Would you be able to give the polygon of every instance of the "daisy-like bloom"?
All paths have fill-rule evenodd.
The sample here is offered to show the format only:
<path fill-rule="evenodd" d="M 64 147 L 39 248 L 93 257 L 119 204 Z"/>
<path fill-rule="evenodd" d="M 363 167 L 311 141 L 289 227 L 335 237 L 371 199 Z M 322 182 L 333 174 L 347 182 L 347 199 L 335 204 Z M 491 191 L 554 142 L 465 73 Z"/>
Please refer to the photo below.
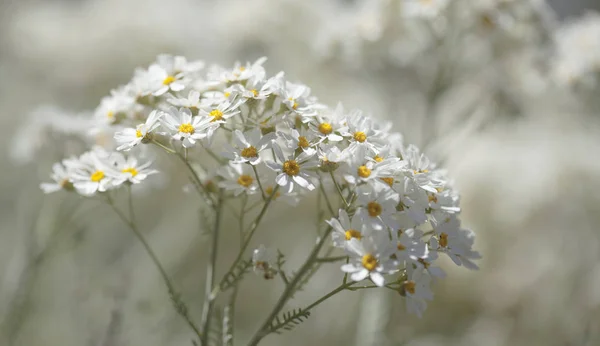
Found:
<path fill-rule="evenodd" d="M 363 236 L 368 235 L 368 229 L 364 225 L 361 218 L 359 216 L 355 216 L 351 219 L 345 210 L 339 209 L 339 218 L 333 218 L 326 221 L 333 229 L 332 237 L 334 246 L 338 247 L 345 248 L 348 242 L 349 241 L 354 238 L 361 240 Z"/>
<path fill-rule="evenodd" d="M 396 207 L 399 202 L 399 195 L 394 191 L 379 184 L 375 185 L 367 185 L 358 187 L 358 202 L 360 206 L 356 212 L 363 220 L 366 225 L 371 229 L 379 231 L 388 228 L 397 229 L 400 227 L 396 219 L 395 221 Z"/>
<path fill-rule="evenodd" d="M 439 179 L 439 176 L 432 171 L 436 168 L 425 155 L 419 152 L 419 149 L 413 145 L 409 145 L 407 149 L 402 154 L 404 160 L 407 164 L 406 168 L 409 173 L 412 172 L 412 175 L 417 185 L 423 189 L 433 193 L 438 193 L 436 188 L 443 187 L 445 182 Z"/>
<path fill-rule="evenodd" d="M 337 170 L 340 165 L 341 164 L 345 163 L 348 158 L 345 151 L 341 151 L 336 145 L 323 143 L 322 142 L 317 145 L 317 154 L 319 161 L 321 170 L 327 172 L 331 172 Z"/>
<path fill-rule="evenodd" d="M 234 93 L 246 99 L 252 99 L 261 100 L 265 99 L 271 95 L 275 89 L 274 84 L 269 82 L 266 78 L 266 73 L 262 67 L 255 70 L 253 75 L 243 84 L 235 84 L 231 86 L 230 92 Z"/>
<path fill-rule="evenodd" d="M 100 104 L 96 109 L 94 114 L 96 119 L 99 123 L 108 125 L 116 123 L 121 118 L 125 117 L 140 107 L 139 105 L 136 105 L 135 98 L 128 94 L 127 88 L 119 88 L 121 89 L 112 90 L 110 96 L 106 96 L 101 100 Z"/>
<path fill-rule="evenodd" d="M 188 94 L 187 98 L 178 98 L 172 96 L 166 100 L 174 106 L 179 107 L 184 107 L 189 109 L 193 112 L 197 112 L 200 107 L 201 102 L 200 97 L 201 93 L 196 90 L 190 90 Z"/>
<path fill-rule="evenodd" d="M 470 269 L 478 269 L 478 266 L 472 260 L 481 258 L 480 254 L 472 249 L 474 242 L 474 233 L 470 230 L 460 228 L 460 222 L 452 214 L 447 222 L 436 225 L 434 229 L 437 236 L 430 239 L 430 246 L 432 250 L 445 253 L 449 256 L 456 265 L 460 266 L 462 265 Z"/>
<path fill-rule="evenodd" d="M 195 146 L 196 141 L 203 139 L 210 138 L 216 129 L 219 127 L 220 121 L 215 121 L 212 117 L 202 116 L 193 116 L 190 110 L 186 108 L 182 108 L 178 111 L 175 107 L 169 107 L 167 113 L 164 114 L 161 120 L 164 126 L 174 132 L 171 138 L 182 141 L 182 145 L 186 148 Z"/>
<path fill-rule="evenodd" d="M 407 266 L 407 263 L 418 263 L 418 260 L 425 257 L 427 253 L 427 244 L 422 240 L 423 232 L 417 229 L 410 228 L 410 229 L 394 231 L 391 232 L 392 238 L 392 244 L 396 244 L 396 248 L 394 254 L 399 267 L 403 265 Z"/>
<path fill-rule="evenodd" d="M 277 133 L 279 137 L 285 141 L 285 145 L 287 148 L 295 151 L 299 151 L 307 153 L 309 155 L 313 155 L 316 153 L 315 144 L 316 146 L 314 134 L 311 132 L 301 130 L 302 133 L 295 129 L 291 129 L 289 134 L 281 131 Z"/>
<path fill-rule="evenodd" d="M 284 86 L 281 90 L 282 103 L 285 105 L 290 112 L 300 113 L 306 116 L 315 115 L 316 113 L 311 106 L 315 103 L 315 99 L 310 96 L 310 88 L 302 84 L 296 84 L 285 81 Z"/>
<path fill-rule="evenodd" d="M 376 155 L 376 154 L 381 146 L 376 139 L 380 137 L 380 135 L 374 128 L 372 120 L 364 115 L 359 111 L 355 111 L 347 117 L 345 123 L 346 129 L 341 134 L 349 139 L 351 145 L 345 150 L 349 150 L 352 153 L 359 151 L 371 156 Z"/>
<path fill-rule="evenodd" d="M 317 115 L 316 117 L 304 118 L 309 120 L 309 127 L 321 141 L 336 142 L 341 142 L 344 138 L 339 134 L 346 131 L 345 127 L 340 124 L 341 118 L 339 117 L 343 116 L 343 108 L 340 104 L 332 114 L 327 116 L 323 115 Z"/>
<path fill-rule="evenodd" d="M 73 186 L 70 180 L 70 170 L 61 163 L 55 163 L 52 167 L 52 172 L 51 177 L 54 182 L 52 183 L 41 183 L 40 187 L 45 194 L 56 192 L 61 190 L 65 190 L 69 191 L 73 190 Z"/>
<path fill-rule="evenodd" d="M 173 56 L 164 54 L 157 57 L 157 62 L 149 66 L 148 70 L 138 72 L 135 82 L 141 90 L 141 95 L 146 95 L 151 94 L 155 96 L 160 96 L 169 91 L 177 92 L 183 90 L 188 82 L 188 77 L 196 73 L 204 67 L 204 63 L 200 61 L 192 62 L 187 62 L 186 58 L 181 56 Z"/>
<path fill-rule="evenodd" d="M 427 216 L 426 211 L 429 204 L 429 200 L 426 192 L 418 186 L 412 177 L 404 174 L 400 174 L 394 178 L 392 189 L 398 193 L 400 197 L 400 201 L 395 209 L 399 212 L 399 214 L 408 216 L 411 220 L 409 224 L 404 224 L 400 227 L 411 227 L 427 222 Z"/>
<path fill-rule="evenodd" d="M 405 163 L 397 158 L 389 158 L 384 160 L 376 161 L 367 156 L 368 148 L 364 147 L 359 147 L 354 153 L 346 152 L 346 156 L 348 157 L 348 163 L 345 170 L 344 179 L 351 184 L 356 185 L 362 182 L 378 182 L 383 183 L 390 188 L 393 185 L 394 179 L 393 177 L 399 173 L 405 165 Z"/>
<path fill-rule="evenodd" d="M 233 139 L 235 147 L 230 146 L 226 146 L 225 151 L 220 154 L 235 163 L 249 163 L 253 165 L 258 165 L 261 161 L 260 153 L 264 150 L 270 148 L 273 142 L 276 138 L 276 133 L 270 133 L 263 136 L 258 128 L 243 133 L 235 129 Z"/>
<path fill-rule="evenodd" d="M 221 81 L 225 82 L 230 84 L 247 80 L 255 75 L 260 74 L 264 74 L 264 69 L 262 65 L 267 59 L 266 57 L 262 57 L 253 63 L 248 62 L 244 65 L 238 62 L 235 63 L 233 69 L 220 72 L 220 77 Z"/>
<path fill-rule="evenodd" d="M 275 253 L 270 249 L 261 244 L 260 246 L 253 251 L 252 259 L 255 273 L 261 273 L 265 279 L 272 279 L 277 274 L 277 270 L 273 266 L 276 260 Z"/>
<path fill-rule="evenodd" d="M 258 191 L 259 187 L 256 177 L 249 165 L 233 163 L 222 167 L 216 173 L 224 179 L 218 185 L 228 191 L 232 191 L 235 197 L 243 193 L 252 194 Z M 263 180 L 261 176 L 258 177 Z"/>
<path fill-rule="evenodd" d="M 410 266 L 407 270 L 408 278 L 402 285 L 399 292 L 406 298 L 406 305 L 407 311 L 421 317 L 427 306 L 427 301 L 433 300 L 433 294 L 430 288 L 431 278 L 427 272 L 421 268 L 413 269 Z"/>
<path fill-rule="evenodd" d="M 438 193 L 427 193 L 429 203 L 429 207 L 433 210 L 440 210 L 446 213 L 452 214 L 460 212 L 459 202 L 459 198 L 457 192 L 450 189 L 437 188 Z"/>
<path fill-rule="evenodd" d="M 112 168 L 112 164 L 107 162 L 102 162 L 108 158 L 101 152 L 91 151 L 85 153 L 80 156 L 79 160 L 71 162 L 68 166 L 72 171 L 70 177 L 74 187 L 79 194 L 86 196 L 91 196 L 99 192 L 104 192 L 113 186 L 114 178 L 118 176 L 119 172 Z"/>
<path fill-rule="evenodd" d="M 241 112 L 237 109 L 241 102 L 239 102 L 232 104 L 228 101 L 223 101 L 223 102 L 215 106 L 200 109 L 200 115 L 211 118 L 213 122 L 223 122 Z"/>
<path fill-rule="evenodd" d="M 116 142 L 121 145 L 115 149 L 119 151 L 128 151 L 145 140 L 149 140 L 153 131 L 160 126 L 160 119 L 163 114 L 154 109 L 149 115 L 144 124 L 137 125 L 136 128 L 126 128 L 121 131 L 115 133 L 114 136 Z"/>
<path fill-rule="evenodd" d="M 396 269 L 390 256 L 393 254 L 393 249 L 390 244 L 387 234 L 381 233 L 375 233 L 361 239 L 351 238 L 346 245 L 347 252 L 350 257 L 350 262 L 341 267 L 342 271 L 350 274 L 351 280 L 359 282 L 369 277 L 375 285 L 382 287 L 385 283 L 385 279 L 383 275 L 393 273 Z"/>
<path fill-rule="evenodd" d="M 310 191 L 314 190 L 315 186 L 311 181 L 317 179 L 317 175 L 309 170 L 318 167 L 318 162 L 314 159 L 314 155 L 310 155 L 304 152 L 296 157 L 294 154 L 286 157 L 279 146 L 275 143 L 273 147 L 278 162 L 271 161 L 267 161 L 266 165 L 278 174 L 276 178 L 276 183 L 282 187 L 284 192 L 293 192 L 295 184 Z"/>
<path fill-rule="evenodd" d="M 159 171 L 149 168 L 153 162 L 149 161 L 139 165 L 138 159 L 132 156 L 125 157 L 125 156 L 119 153 L 114 153 L 110 158 L 116 170 L 119 174 L 113 178 L 113 185 L 116 186 L 120 185 L 126 182 L 133 184 L 139 184 L 150 175 L 158 173 Z"/>
<path fill-rule="evenodd" d="M 407 17 L 411 18 L 415 17 L 420 18 L 429 18 L 429 19 L 437 17 L 446 7 L 450 0 L 402 0 L 402 13 Z"/>

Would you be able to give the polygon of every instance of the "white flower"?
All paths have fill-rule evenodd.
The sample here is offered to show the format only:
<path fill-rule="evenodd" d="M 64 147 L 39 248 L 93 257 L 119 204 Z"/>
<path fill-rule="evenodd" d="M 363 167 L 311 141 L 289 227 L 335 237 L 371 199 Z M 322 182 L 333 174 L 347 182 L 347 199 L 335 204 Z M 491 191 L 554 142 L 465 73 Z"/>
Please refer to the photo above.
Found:
<path fill-rule="evenodd" d="M 196 110 L 200 108 L 201 101 L 200 99 L 201 93 L 196 90 L 190 90 L 188 94 L 187 98 L 181 98 L 171 97 L 167 99 L 167 103 L 168 102 L 177 107 L 183 107 L 188 108 L 192 110 Z"/>
<path fill-rule="evenodd" d="M 194 146 L 197 140 L 208 138 L 210 138 L 219 125 L 219 121 L 214 121 L 213 118 L 205 116 L 192 116 L 191 111 L 186 108 L 180 108 L 179 112 L 175 107 L 169 107 L 168 111 L 161 120 L 164 126 L 172 131 L 177 132 L 171 137 L 177 140 L 183 141 L 182 145 L 187 148 Z"/>
<path fill-rule="evenodd" d="M 52 167 L 52 172 L 51 177 L 54 183 L 41 183 L 40 186 L 44 193 L 51 193 L 56 192 L 60 190 L 72 190 L 73 186 L 70 180 L 70 170 L 61 163 L 55 163 Z"/>
<path fill-rule="evenodd" d="M 346 264 L 341 267 L 342 271 L 351 274 L 350 277 L 353 281 L 361 281 L 369 277 L 374 284 L 378 286 L 383 286 L 385 282 L 384 274 L 394 273 L 395 269 L 390 257 L 393 252 L 387 234 L 379 233 L 375 233 L 370 236 L 361 239 L 353 238 L 347 243 L 347 251 L 350 257 L 350 263 Z"/>
<path fill-rule="evenodd" d="M 260 129 L 256 128 L 244 133 L 235 129 L 233 138 L 235 146 L 233 147 L 229 145 L 225 147 L 226 151 L 222 152 L 222 156 L 226 157 L 234 163 L 243 163 L 247 162 L 253 165 L 258 165 L 261 161 L 260 153 L 264 150 L 271 147 L 272 143 L 276 138 L 276 133 L 270 133 L 262 136 Z"/>
<path fill-rule="evenodd" d="M 115 177 L 119 176 L 119 172 L 112 168 L 112 164 L 102 161 L 107 160 L 107 154 L 102 152 L 94 151 L 84 153 L 80 156 L 79 160 L 70 162 L 67 167 L 72 170 L 70 177 L 74 187 L 79 194 L 86 196 L 90 196 L 100 192 L 104 192 L 111 188 Z"/>
<path fill-rule="evenodd" d="M 291 129 L 289 134 L 281 131 L 277 132 L 278 136 L 285 141 L 285 144 L 288 149 L 295 150 L 301 150 L 309 155 L 313 155 L 316 153 L 315 144 L 315 135 L 311 132 L 304 131 L 303 130 L 301 134 L 297 129 Z"/>
<path fill-rule="evenodd" d="M 340 134 L 346 131 L 345 127 L 340 124 L 340 118 L 343 114 L 343 108 L 339 104 L 334 113 L 328 116 L 322 115 L 318 115 L 315 117 L 308 118 L 310 122 L 309 123 L 310 128 L 321 141 L 338 142 L 344 139 Z"/>
<path fill-rule="evenodd" d="M 282 102 L 288 109 L 291 112 L 299 113 L 305 116 L 315 115 L 316 113 L 311 106 L 315 103 L 316 99 L 314 97 L 310 97 L 310 88 L 302 84 L 295 84 L 288 81 L 284 82 L 285 87 L 281 91 Z"/>
<path fill-rule="evenodd" d="M 121 131 L 115 133 L 114 137 L 117 143 L 121 145 L 115 149 L 121 152 L 121 150 L 128 151 L 139 144 L 145 139 L 148 139 L 148 135 L 161 125 L 159 121 L 162 115 L 157 110 L 153 110 L 149 115 L 144 124 L 140 124 L 135 128 L 126 128 Z"/>
<path fill-rule="evenodd" d="M 374 230 L 383 230 L 387 227 L 394 229 L 400 228 L 398 222 L 394 219 L 396 212 L 396 207 L 399 202 L 399 197 L 397 193 L 386 187 L 381 184 L 369 185 L 358 187 L 358 202 L 360 206 L 356 213 L 361 216 L 367 226 Z"/>
<path fill-rule="evenodd" d="M 228 83 L 232 83 L 247 80 L 256 75 L 264 73 L 264 69 L 262 65 L 267 59 L 266 57 L 262 57 L 252 64 L 248 62 L 244 65 L 243 65 L 236 61 L 234 68 L 230 70 L 223 71 L 221 74 L 221 80 Z"/>
<path fill-rule="evenodd" d="M 419 152 L 419 150 L 415 145 L 410 145 L 406 150 L 402 152 L 402 156 L 407 164 L 407 172 L 411 173 L 418 186 L 432 193 L 437 193 L 436 187 L 442 187 L 445 182 L 439 179 L 439 176 L 432 171 L 436 168 L 425 155 Z"/>
<path fill-rule="evenodd" d="M 137 158 L 130 156 L 126 157 L 118 152 L 110 156 L 115 168 L 120 174 L 113 178 L 113 185 L 117 186 L 127 182 L 134 184 L 138 184 L 145 180 L 149 175 L 158 173 L 158 171 L 149 168 L 152 163 L 151 161 L 139 165 Z"/>
<path fill-rule="evenodd" d="M 351 153 L 360 152 L 362 156 L 365 154 L 370 156 L 374 155 L 379 151 L 381 146 L 378 140 L 382 134 L 374 129 L 374 125 L 371 119 L 365 116 L 359 111 L 354 112 L 346 118 L 345 125 L 346 127 L 341 134 L 344 136 L 349 138 L 351 145 L 347 148 Z"/>
<path fill-rule="evenodd" d="M 420 317 L 426 308 L 427 306 L 426 301 L 431 301 L 433 298 L 433 294 L 430 288 L 431 278 L 425 270 L 418 268 L 414 270 L 406 270 L 410 277 L 402 285 L 402 292 L 406 299 L 406 305 L 408 313 L 413 313 Z"/>
<path fill-rule="evenodd" d="M 255 176 L 252 169 L 248 165 L 231 163 L 231 164 L 222 167 L 216 172 L 225 180 L 219 182 L 219 186 L 228 191 L 232 191 L 235 196 L 237 196 L 243 193 L 252 194 L 256 192 L 259 187 Z M 263 179 L 259 175 L 259 178 Z"/>
<path fill-rule="evenodd" d="M 294 186 L 298 185 L 310 191 L 314 190 L 315 186 L 310 180 L 316 179 L 316 174 L 310 171 L 309 170 L 318 166 L 317 162 L 312 155 L 303 152 L 297 157 L 293 154 L 287 157 L 284 155 L 280 147 L 274 143 L 273 148 L 278 162 L 270 161 L 266 162 L 267 166 L 273 170 L 279 173 L 276 178 L 276 183 L 282 187 L 285 192 L 290 192 L 294 190 Z"/>
<path fill-rule="evenodd" d="M 95 109 L 95 119 L 101 124 L 112 124 L 118 121 L 120 117 L 129 117 L 133 111 L 138 110 L 142 106 L 136 105 L 135 98 L 128 94 L 128 90 L 123 87 L 123 88 L 112 90 L 110 96 L 107 96 L 102 99 L 99 106 Z"/>
<path fill-rule="evenodd" d="M 213 122 L 218 122 L 216 121 L 222 122 L 234 116 L 241 112 L 237 108 L 240 103 L 232 104 L 228 101 L 223 101 L 217 105 L 209 108 L 208 107 L 200 109 L 200 115 L 211 118 Z"/>
<path fill-rule="evenodd" d="M 462 265 L 470 269 L 478 269 L 478 266 L 471 260 L 481 258 L 480 254 L 472 249 L 474 242 L 474 233 L 470 230 L 460 228 L 460 224 L 453 214 L 448 218 L 446 222 L 437 225 L 434 229 L 437 236 L 430 239 L 430 246 L 432 250 L 445 253 L 449 256 L 456 265 L 460 266 Z"/>
<path fill-rule="evenodd" d="M 425 257 L 427 252 L 427 244 L 420 238 L 424 235 L 420 230 L 414 229 L 409 229 L 398 231 L 392 231 L 392 242 L 396 244 L 395 254 L 396 256 L 396 261 L 403 262 L 417 263 L 419 259 Z"/>
<path fill-rule="evenodd" d="M 360 240 L 364 236 L 368 234 L 368 230 L 363 223 L 361 218 L 358 216 L 354 216 L 351 220 L 350 218 L 345 210 L 340 209 L 338 218 L 333 218 L 326 221 L 333 229 L 332 238 L 335 246 L 346 248 L 347 242 L 354 238 Z"/>
<path fill-rule="evenodd" d="M 181 91 L 186 87 L 188 76 L 192 75 L 204 67 L 204 63 L 200 61 L 188 63 L 185 57 L 179 56 L 173 56 L 164 54 L 157 57 L 157 62 L 149 66 L 148 70 L 139 70 L 134 80 L 134 82 L 141 91 L 141 95 L 146 95 L 151 94 L 155 96 L 161 96 L 170 90 L 174 92 Z"/>

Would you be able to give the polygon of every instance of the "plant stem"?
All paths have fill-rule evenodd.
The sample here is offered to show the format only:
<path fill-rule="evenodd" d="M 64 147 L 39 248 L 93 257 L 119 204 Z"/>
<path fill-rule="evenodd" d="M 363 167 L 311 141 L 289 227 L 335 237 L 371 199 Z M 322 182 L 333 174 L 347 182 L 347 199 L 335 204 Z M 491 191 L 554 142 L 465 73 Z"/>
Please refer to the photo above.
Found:
<path fill-rule="evenodd" d="M 258 174 L 258 172 L 255 166 L 256 165 L 251 165 L 253 170 L 258 184 L 261 191 L 261 195 L 264 202 L 267 198 Z"/>
<path fill-rule="evenodd" d="M 108 204 L 119 217 L 132 231 L 143 246 L 146 252 L 152 260 L 154 264 L 159 271 L 168 290 L 169 295 L 176 311 L 182 316 L 189 326 L 195 333 L 198 338 L 202 339 L 202 334 L 189 315 L 184 303 L 180 300 L 180 296 L 176 291 L 165 270 L 158 258 L 133 220 L 128 219 L 115 205 L 111 197 L 107 193 L 108 200 Z M 130 215 L 133 215 L 133 205 L 131 193 L 129 190 L 129 195 Z"/>
<path fill-rule="evenodd" d="M 339 286 L 319 299 L 308 306 L 302 309 L 304 311 L 310 311 L 310 310 L 323 302 L 334 295 L 346 289 L 355 284 L 357 283 L 353 281 L 346 283 Z"/>
<path fill-rule="evenodd" d="M 176 153 L 180 160 L 185 164 L 192 176 L 193 182 L 192 182 L 196 189 L 199 194 L 205 198 L 206 203 L 214 209 L 215 207 L 215 203 L 213 199 L 210 194 L 202 183 L 199 177 L 191 165 L 187 158 L 180 154 L 181 153 Z"/>
<path fill-rule="evenodd" d="M 332 257 L 318 258 L 317 257 L 316 262 L 323 263 L 329 263 L 336 262 L 340 261 L 345 260 L 349 257 L 347 256 L 339 256 L 335 257 Z"/>
<path fill-rule="evenodd" d="M 348 208 L 350 205 L 346 200 L 343 195 L 342 189 L 341 188 L 337 182 L 333 173 L 333 171 L 331 171 L 330 174 L 332 180 L 336 188 L 341 199 L 344 204 L 345 208 Z"/>
<path fill-rule="evenodd" d="M 335 212 L 327 195 L 323 184 L 322 181 L 323 181 L 321 178 L 319 184 L 320 190 L 326 202 L 327 207 L 330 212 L 332 216 L 335 215 Z"/>
<path fill-rule="evenodd" d="M 267 210 L 272 200 L 274 199 L 278 189 L 280 185 L 277 185 L 274 189 L 272 193 L 267 199 L 264 204 L 259 214 L 251 226 L 250 230 L 246 233 L 248 234 L 246 238 L 241 247 L 240 251 L 227 272 L 228 273 L 232 272 L 237 266 L 242 258 L 245 251 L 248 247 L 252 238 Z M 212 294 L 213 300 L 220 291 L 220 287 L 223 283 L 227 275 L 225 275 L 218 286 L 217 285 L 213 290 Z"/>
<path fill-rule="evenodd" d="M 218 201 L 216 207 L 216 214 L 214 227 L 212 235 L 212 244 L 211 244 L 209 261 L 207 265 L 205 289 L 205 299 L 202 314 L 202 346 L 208 346 L 208 339 L 212 317 L 212 312 L 214 305 L 214 300 L 211 293 L 213 289 L 213 285 L 215 276 L 215 268 L 218 252 L 218 245 L 220 225 L 223 208 L 223 196 L 224 194 L 223 189 L 219 189 Z"/>
<path fill-rule="evenodd" d="M 270 329 L 272 322 L 277 316 L 294 293 L 297 285 L 315 262 L 318 255 L 333 229 L 332 227 L 328 227 L 323 236 L 315 246 L 302 266 L 287 286 L 272 310 L 259 329 L 253 336 L 248 345 L 251 346 L 256 346 L 264 337 L 270 333 Z"/>

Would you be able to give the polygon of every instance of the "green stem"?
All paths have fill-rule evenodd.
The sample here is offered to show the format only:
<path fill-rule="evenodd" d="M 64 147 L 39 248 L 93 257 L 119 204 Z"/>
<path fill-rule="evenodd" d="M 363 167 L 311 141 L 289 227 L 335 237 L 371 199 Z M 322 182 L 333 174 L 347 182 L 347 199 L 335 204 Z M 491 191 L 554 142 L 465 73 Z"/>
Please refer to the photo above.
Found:
<path fill-rule="evenodd" d="M 124 223 L 129 227 L 140 242 L 156 267 L 159 271 L 168 290 L 169 295 L 177 312 L 182 316 L 189 326 L 195 333 L 198 338 L 202 339 L 202 334 L 188 314 L 187 309 L 182 301 L 180 300 L 179 295 L 176 291 L 165 270 L 158 258 L 143 235 L 137 227 L 137 225 L 118 209 L 111 198 L 107 193 L 108 204 Z M 130 208 L 133 205 L 131 195 L 129 197 L 130 203 L 129 201 Z M 131 215 L 133 215 L 132 209 L 130 211 Z"/>
<path fill-rule="evenodd" d="M 176 154 L 176 151 L 174 149 L 170 148 L 155 140 L 151 140 L 153 141 L 151 142 L 160 147 L 166 151 L 172 154 Z"/>
<path fill-rule="evenodd" d="M 332 215 L 336 215 L 336 214 L 329 199 L 325 190 L 324 185 L 322 182 L 323 181 L 321 178 L 319 184 L 320 190 L 326 202 L 327 207 L 331 214 Z"/>
<path fill-rule="evenodd" d="M 213 289 L 213 285 L 215 277 L 215 268 L 218 252 L 218 246 L 220 225 L 223 208 L 223 197 L 224 193 L 223 189 L 220 189 L 218 197 L 218 201 L 216 207 L 216 214 L 214 227 L 212 235 L 212 244 L 211 244 L 209 261 L 207 265 L 205 289 L 205 299 L 202 314 L 202 346 L 208 346 L 208 339 L 212 317 L 212 313 L 214 305 L 214 301 L 211 294 Z"/>
<path fill-rule="evenodd" d="M 302 266 L 297 273 L 289 283 L 282 294 L 269 315 L 255 334 L 250 341 L 248 345 L 251 346 L 255 346 L 267 335 L 271 332 L 270 328 L 274 319 L 275 319 L 287 302 L 294 294 L 296 287 L 303 277 L 310 269 L 314 263 L 320 251 L 334 228 L 329 227 L 323 236 L 315 246 Z"/>
<path fill-rule="evenodd" d="M 339 286 L 322 297 L 308 306 L 302 309 L 304 311 L 309 311 L 323 302 L 341 291 L 351 287 L 353 285 L 357 283 L 353 281 L 351 281 L 351 282 L 343 284 Z"/>
<path fill-rule="evenodd" d="M 338 256 L 336 257 L 317 258 L 316 261 L 316 262 L 323 263 L 329 263 L 336 262 L 348 259 L 348 256 Z"/>
<path fill-rule="evenodd" d="M 200 179 L 198 175 L 190 163 L 184 156 L 179 153 L 176 153 L 178 158 L 184 163 L 188 170 L 191 174 L 193 182 L 192 182 L 196 189 L 199 194 L 205 198 L 206 203 L 214 209 L 215 207 L 215 203 L 209 192 L 208 192 Z"/>
<path fill-rule="evenodd" d="M 251 165 L 253 170 L 258 184 L 261 191 L 261 195 L 264 202 L 267 198 L 261 182 L 259 176 L 258 172 L 255 166 L 256 165 Z"/>
<path fill-rule="evenodd" d="M 344 204 L 345 208 L 348 208 L 350 205 L 346 200 L 344 196 L 341 188 L 337 182 L 333 173 L 333 171 L 331 171 L 330 174 L 332 180 L 338 192 L 338 193 Z"/>

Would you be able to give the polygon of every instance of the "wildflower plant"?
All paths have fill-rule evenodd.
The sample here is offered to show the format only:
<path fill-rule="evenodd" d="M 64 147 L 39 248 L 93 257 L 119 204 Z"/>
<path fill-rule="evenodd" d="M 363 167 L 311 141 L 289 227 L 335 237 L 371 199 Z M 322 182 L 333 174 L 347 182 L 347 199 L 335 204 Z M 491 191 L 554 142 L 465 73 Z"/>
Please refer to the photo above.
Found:
<path fill-rule="evenodd" d="M 161 274 L 176 309 L 194 332 L 200 345 L 208 345 L 216 323 L 223 324 L 223 344 L 230 344 L 236 293 L 240 283 L 252 270 L 264 279 L 282 280 L 285 288 L 247 344 L 256 346 L 265 336 L 291 329 L 309 316 L 318 305 L 339 292 L 369 289 L 385 289 L 397 292 L 409 311 L 421 317 L 433 295 L 429 283 L 446 275 L 434 262 L 446 255 L 457 265 L 476 270 L 479 254 L 473 250 L 474 234 L 461 226 L 459 198 L 445 174 L 413 145 L 404 146 L 399 134 L 389 132 L 390 126 L 380 123 L 358 111 L 347 111 L 340 105 L 330 108 L 320 103 L 307 86 L 287 81 L 283 73 L 268 78 L 262 65 L 265 59 L 228 68 L 213 66 L 206 69 L 203 62 L 188 62 L 185 58 L 162 55 L 147 69 L 138 69 L 129 83 L 114 90 L 101 103 L 94 115 L 96 130 L 112 133 L 114 140 L 92 148 L 78 157 L 67 158 L 53 166 L 52 182 L 40 186 L 47 194 L 62 190 L 105 201 L 139 239 Z M 167 153 L 187 171 L 202 207 L 211 211 L 209 259 L 206 270 L 205 295 L 200 322 L 195 320 L 175 289 L 170 277 L 138 228 L 134 218 L 131 186 L 141 184 L 158 171 L 147 158 L 149 150 Z M 311 194 L 323 201 L 316 241 L 299 268 L 288 268 L 283 252 L 256 243 L 254 239 L 272 205 L 284 201 L 292 207 Z M 297 292 L 325 263 L 340 266 L 339 278 L 330 279 L 336 287 L 308 306 L 284 311 Z M 220 234 L 234 230 L 222 228 L 222 218 L 229 212 L 239 219 L 240 247 L 236 257 L 224 266 L 228 268 L 220 277 L 215 271 Z M 126 190 L 129 197 L 128 210 L 123 211 L 116 203 L 117 190 Z M 227 295 L 230 302 L 223 310 L 215 304 Z M 239 209 L 231 211 L 230 201 L 241 201 Z M 210 157 L 210 164 L 199 158 Z M 224 320 L 215 322 L 218 315 Z"/>

